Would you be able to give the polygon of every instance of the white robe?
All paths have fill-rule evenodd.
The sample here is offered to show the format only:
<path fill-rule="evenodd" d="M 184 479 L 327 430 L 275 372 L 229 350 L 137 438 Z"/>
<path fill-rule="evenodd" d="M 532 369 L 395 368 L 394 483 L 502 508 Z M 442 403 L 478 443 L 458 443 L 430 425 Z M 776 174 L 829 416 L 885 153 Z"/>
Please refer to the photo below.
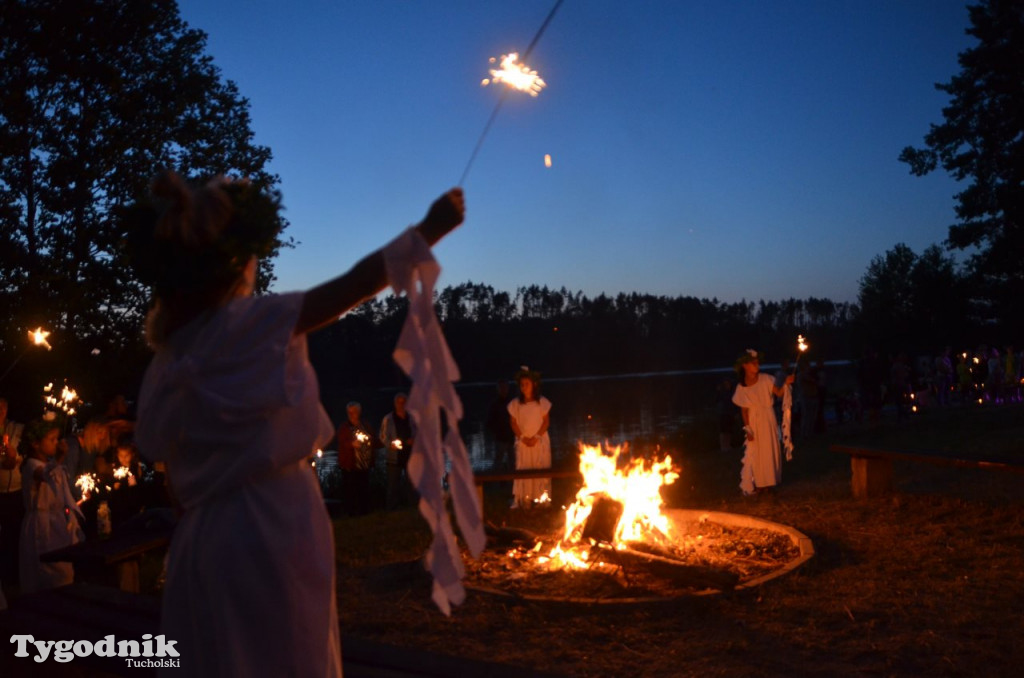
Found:
<path fill-rule="evenodd" d="M 518 398 L 513 399 L 507 406 L 508 412 L 517 425 L 521 434 L 515 445 L 515 470 L 550 468 L 552 463 L 550 439 L 546 430 L 540 437 L 537 443 L 531 447 L 522 442 L 522 437 L 535 437 L 543 425 L 544 418 L 550 411 L 552 405 L 548 399 L 542 396 L 538 399 L 524 403 Z M 523 506 L 542 497 L 546 492 L 550 498 L 551 486 L 551 478 L 517 479 L 513 484 L 513 493 L 517 504 Z"/>
<path fill-rule="evenodd" d="M 173 493 L 185 510 L 172 536 L 162 608 L 162 633 L 178 643 L 182 667 L 189 676 L 260 675 L 341 676 L 341 660 L 334 577 L 334 549 L 331 525 L 308 457 L 332 436 L 333 429 L 320 404 L 317 380 L 308 359 L 305 335 L 292 336 L 302 301 L 301 293 L 236 299 L 176 332 L 154 357 L 142 385 L 136 436 L 141 452 L 155 461 L 165 461 Z"/>
<path fill-rule="evenodd" d="M 774 380 L 770 375 L 760 373 L 756 383 L 751 386 L 738 385 L 733 397 L 733 404 L 749 410 L 749 424 L 754 434 L 754 440 L 747 440 L 744 449 L 743 467 L 741 471 L 741 488 L 745 494 L 750 494 L 757 488 L 776 486 L 781 480 L 781 453 L 778 427 L 773 407 L 773 394 Z"/>
<path fill-rule="evenodd" d="M 21 591 L 27 593 L 72 584 L 74 576 L 73 565 L 69 562 L 40 562 L 40 556 L 45 553 L 84 541 L 84 534 L 81 527 L 84 520 L 70 492 L 70 484 L 66 470 L 59 464 L 49 464 L 34 458 L 27 458 L 22 469 L 22 489 L 25 511 L 21 529 L 19 548 L 19 571 Z M 38 482 L 34 480 L 36 469 L 45 469 L 45 480 Z"/>

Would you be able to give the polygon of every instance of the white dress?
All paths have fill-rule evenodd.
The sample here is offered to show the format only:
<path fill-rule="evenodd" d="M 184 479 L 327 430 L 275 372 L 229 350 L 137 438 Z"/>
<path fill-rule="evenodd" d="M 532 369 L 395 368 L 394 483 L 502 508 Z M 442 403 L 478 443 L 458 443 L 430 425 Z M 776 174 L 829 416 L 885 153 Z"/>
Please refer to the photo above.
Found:
<path fill-rule="evenodd" d="M 507 406 L 508 412 L 517 425 L 522 437 L 516 441 L 515 454 L 515 470 L 546 468 L 551 468 L 551 450 L 549 434 L 545 431 L 538 441 L 533 447 L 528 447 L 522 442 L 522 438 L 536 436 L 541 429 L 544 418 L 551 410 L 551 402 L 542 396 L 538 399 L 524 403 L 518 398 L 513 399 Z M 546 492 L 550 497 L 551 487 L 551 478 L 514 480 L 513 492 L 517 505 L 526 505 L 539 498 Z"/>
<path fill-rule="evenodd" d="M 773 389 L 775 380 L 770 376 L 761 372 L 756 383 L 749 387 L 738 384 L 732 400 L 738 407 L 749 409 L 749 425 L 754 433 L 754 441 L 747 440 L 744 449 L 743 468 L 741 472 L 741 488 L 745 494 L 751 494 L 757 488 L 776 486 L 781 480 L 781 451 L 778 433 L 778 427 L 773 407 Z"/>
<path fill-rule="evenodd" d="M 140 450 L 149 458 L 166 462 L 172 491 L 184 510 L 172 536 L 162 608 L 162 633 L 178 643 L 182 666 L 190 676 L 341 676 L 341 660 L 334 577 L 334 548 L 331 526 L 309 456 L 332 436 L 332 427 L 320 404 L 317 379 L 308 360 L 305 335 L 292 336 L 302 301 L 302 294 L 240 298 L 178 330 L 156 353 L 146 373 L 141 390 L 136 435 Z"/>
<path fill-rule="evenodd" d="M 27 593 L 71 584 L 75 575 L 71 562 L 40 562 L 40 556 L 45 553 L 84 541 L 84 534 L 81 528 L 83 519 L 70 491 L 70 485 L 66 471 L 61 464 L 49 464 L 34 458 L 27 458 L 22 469 L 22 489 L 25 511 L 21 528 L 19 552 L 19 574 L 22 593 Z M 39 483 L 34 480 L 36 469 L 46 469 L 45 480 Z"/>

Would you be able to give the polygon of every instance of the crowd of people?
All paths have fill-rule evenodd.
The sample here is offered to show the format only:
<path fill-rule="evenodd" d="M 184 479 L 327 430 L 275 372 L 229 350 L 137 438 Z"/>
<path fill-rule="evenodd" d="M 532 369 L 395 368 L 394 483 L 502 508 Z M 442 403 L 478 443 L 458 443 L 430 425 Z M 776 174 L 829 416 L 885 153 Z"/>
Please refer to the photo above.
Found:
<path fill-rule="evenodd" d="M 42 562 L 39 555 L 83 541 L 87 536 L 103 537 L 145 511 L 171 505 L 160 468 L 142 458 L 133 438 L 134 425 L 123 396 L 116 396 L 102 414 L 88 419 L 82 427 L 51 412 L 22 425 L 8 418 L 8 400 L 0 398 L 0 504 L 0 586 L 17 586 L 23 594 L 71 583 L 74 575 L 70 562 Z"/>
<path fill-rule="evenodd" d="M 1023 355 L 1010 344 L 1001 349 L 982 344 L 973 350 L 956 352 L 948 345 L 932 356 L 924 355 L 911 360 L 904 351 L 885 356 L 870 348 L 855 365 L 857 388 L 832 395 L 823 360 L 802 362 L 797 370 L 785 359 L 773 377 L 760 373 L 760 354 L 751 350 L 741 354 L 736 363 L 736 381 L 724 378 L 718 383 L 716 396 L 720 451 L 734 450 L 735 435 L 742 415 L 744 461 L 741 487 L 746 494 L 759 493 L 781 482 L 781 458 L 779 445 L 788 433 L 781 424 L 783 408 L 792 420 L 793 440 L 807 439 L 826 430 L 826 405 L 832 405 L 835 423 L 851 422 L 873 424 L 880 422 L 885 411 L 893 413 L 897 423 L 916 413 L 930 408 L 1020 401 L 1024 395 L 1022 384 Z M 789 405 L 784 408 L 782 403 L 786 385 L 791 387 Z"/>

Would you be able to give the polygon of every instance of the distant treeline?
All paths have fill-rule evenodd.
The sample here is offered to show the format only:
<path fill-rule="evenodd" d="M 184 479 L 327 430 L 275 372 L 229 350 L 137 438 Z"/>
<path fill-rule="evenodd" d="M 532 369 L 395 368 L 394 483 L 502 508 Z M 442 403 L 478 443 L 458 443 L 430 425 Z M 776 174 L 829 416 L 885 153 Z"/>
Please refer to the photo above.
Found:
<path fill-rule="evenodd" d="M 855 305 L 816 298 L 730 303 L 692 297 L 671 297 L 634 293 L 590 298 L 579 292 L 534 285 L 518 288 L 514 294 L 495 290 L 491 286 L 469 282 L 447 287 L 435 294 L 435 306 L 451 350 L 461 369 L 463 382 L 487 381 L 511 377 L 522 363 L 539 370 L 547 377 L 605 375 L 729 366 L 746 347 L 763 351 L 771 363 L 795 357 L 797 334 L 806 335 L 812 345 L 810 359 L 852 358 L 851 333 L 857 310 Z M 326 397 L 343 389 L 403 385 L 404 379 L 390 357 L 406 315 L 406 299 L 389 296 L 370 301 L 327 328 L 310 336 L 310 353 Z"/>

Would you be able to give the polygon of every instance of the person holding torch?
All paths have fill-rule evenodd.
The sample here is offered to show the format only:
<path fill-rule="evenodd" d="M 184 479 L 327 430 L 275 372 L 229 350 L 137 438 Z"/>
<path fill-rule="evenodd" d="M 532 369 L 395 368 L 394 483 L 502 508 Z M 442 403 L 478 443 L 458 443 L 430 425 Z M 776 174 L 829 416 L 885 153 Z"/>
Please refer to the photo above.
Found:
<path fill-rule="evenodd" d="M 788 374 L 781 386 L 777 386 L 774 378 L 770 375 L 761 373 L 759 368 L 762 355 L 755 350 L 747 349 L 735 362 L 738 384 L 733 396 L 733 403 L 741 409 L 743 419 L 745 439 L 744 453 L 740 487 L 745 495 L 763 492 L 781 483 L 781 448 L 778 431 L 778 426 L 773 406 L 773 397 L 783 397 L 786 385 L 792 384 L 796 376 Z"/>

